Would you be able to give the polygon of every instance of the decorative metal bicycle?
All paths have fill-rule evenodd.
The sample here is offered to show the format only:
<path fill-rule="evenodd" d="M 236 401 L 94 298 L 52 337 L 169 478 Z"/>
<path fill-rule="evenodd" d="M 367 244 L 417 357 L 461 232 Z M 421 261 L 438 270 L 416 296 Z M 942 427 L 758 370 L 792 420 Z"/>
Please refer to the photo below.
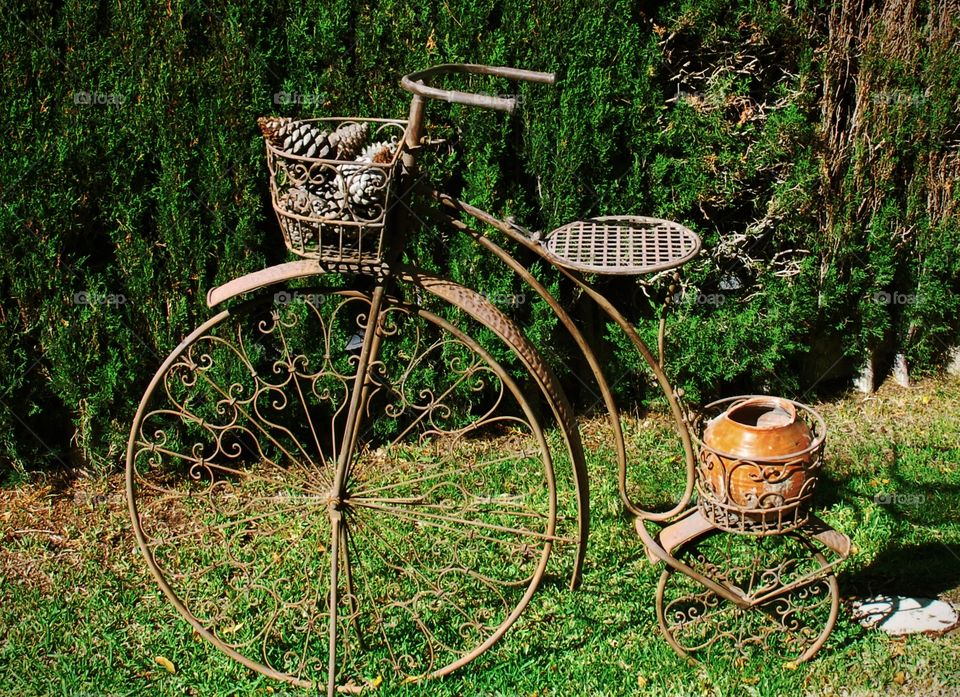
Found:
<path fill-rule="evenodd" d="M 847 540 L 808 514 L 809 486 L 798 498 L 745 506 L 709 486 L 699 428 L 683 410 L 658 361 L 629 322 L 581 274 L 643 274 L 677 268 L 697 255 L 701 242 L 690 230 L 668 221 L 629 215 L 577 221 L 546 234 L 532 233 L 444 193 L 423 190 L 415 174 L 428 98 L 509 112 L 515 100 L 436 88 L 429 81 L 444 73 L 469 73 L 552 84 L 552 74 L 489 66 L 443 65 L 403 77 L 402 86 L 414 94 L 407 119 L 264 120 L 272 197 L 286 244 L 300 259 L 243 276 L 208 292 L 208 304 L 225 308 L 189 334 L 153 375 L 134 419 L 127 452 L 127 496 L 137 541 L 165 595 L 202 637 L 250 668 L 299 686 L 325 685 L 330 696 L 380 676 L 414 680 L 448 674 L 483 653 L 501 637 L 531 601 L 556 547 L 571 549 L 571 588 L 579 583 L 590 524 L 585 457 L 573 411 L 550 367 L 516 324 L 480 293 L 407 263 L 403 244 L 417 219 L 442 220 L 499 259 L 548 304 L 582 352 L 603 395 L 618 459 L 620 493 L 652 560 L 667 563 L 656 593 L 657 616 L 668 642 L 682 655 L 696 655 L 729 638 L 740 651 L 756 645 L 805 661 L 821 646 L 837 618 L 838 594 L 832 567 L 850 550 Z M 620 327 L 647 363 L 667 399 L 685 455 L 687 482 L 681 500 L 667 512 L 647 512 L 627 495 L 627 454 L 616 403 L 596 356 L 566 310 L 514 256 L 460 219 L 465 215 L 480 221 L 556 267 Z M 823 421 L 799 404 L 818 440 L 809 449 L 819 463 L 824 435 Z M 431 200 L 433 211 L 419 208 L 418 197 Z M 570 485 L 569 506 L 557 491 Z M 699 506 L 689 508 L 696 486 Z M 657 534 L 647 527 L 670 523 Z"/>

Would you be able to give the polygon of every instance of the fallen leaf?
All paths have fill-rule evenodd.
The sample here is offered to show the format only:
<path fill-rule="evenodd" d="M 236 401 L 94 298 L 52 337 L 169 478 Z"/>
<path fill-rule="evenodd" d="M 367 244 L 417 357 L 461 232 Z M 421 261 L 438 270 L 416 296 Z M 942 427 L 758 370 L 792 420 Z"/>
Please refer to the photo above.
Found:
<path fill-rule="evenodd" d="M 788 670 L 797 670 L 798 666 L 796 663 L 791 661 L 792 662 L 788 662 L 784 663 L 783 667 Z"/>
<path fill-rule="evenodd" d="M 155 662 L 164 668 L 167 672 L 171 674 L 175 673 L 175 667 L 173 663 L 168 659 L 161 655 L 155 656 Z"/>
<path fill-rule="evenodd" d="M 225 628 L 222 633 L 225 634 L 234 634 L 238 632 L 243 626 L 243 622 L 241 622 L 229 628 Z"/>
<path fill-rule="evenodd" d="M 638 674 L 637 681 L 638 687 L 642 689 L 645 688 L 648 682 L 647 678 L 643 674 Z"/>
<path fill-rule="evenodd" d="M 383 680 L 382 674 L 377 676 L 377 677 L 373 679 L 368 681 L 369 686 L 374 689 L 376 689 L 382 684 Z"/>
<path fill-rule="evenodd" d="M 906 676 L 903 671 L 899 671 L 893 676 L 893 680 L 896 684 L 900 685 L 904 685 L 906 681 Z"/>

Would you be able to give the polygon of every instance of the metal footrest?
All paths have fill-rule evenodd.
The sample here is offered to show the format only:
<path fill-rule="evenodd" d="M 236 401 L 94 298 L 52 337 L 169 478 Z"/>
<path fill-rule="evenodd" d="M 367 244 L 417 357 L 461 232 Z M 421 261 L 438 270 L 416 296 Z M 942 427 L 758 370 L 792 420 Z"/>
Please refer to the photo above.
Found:
<path fill-rule="evenodd" d="M 707 519 L 699 509 L 689 509 L 674 522 L 661 530 L 653 541 L 663 553 L 672 557 L 677 549 L 712 530 L 722 530 Z M 810 515 L 806 524 L 798 530 L 809 539 L 815 540 L 831 551 L 837 558 L 834 563 L 846 559 L 851 551 L 851 541 L 847 536 L 835 530 L 814 515 Z M 663 558 L 653 550 L 650 545 L 645 544 L 648 559 L 654 565 Z M 645 521 L 638 516 L 635 520 L 635 526 L 639 532 Z M 641 532 L 641 538 L 645 537 Z"/>
<path fill-rule="evenodd" d="M 542 247 L 558 265 L 581 272 L 618 275 L 634 275 L 661 271 L 682 265 L 696 256 L 700 249 L 700 239 L 695 233 L 680 224 L 661 219 L 637 216 L 606 216 L 569 223 L 545 235 L 541 242 Z"/>

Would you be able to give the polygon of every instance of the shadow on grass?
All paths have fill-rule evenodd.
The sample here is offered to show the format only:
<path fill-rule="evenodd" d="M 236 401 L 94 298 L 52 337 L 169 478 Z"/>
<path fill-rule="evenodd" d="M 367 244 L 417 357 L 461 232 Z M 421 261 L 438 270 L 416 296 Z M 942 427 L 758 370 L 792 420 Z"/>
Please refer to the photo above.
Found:
<path fill-rule="evenodd" d="M 960 545 L 936 542 L 930 542 L 917 545 L 894 545 L 880 553 L 871 564 L 859 570 L 839 575 L 839 581 L 846 592 L 862 597 L 878 595 L 898 595 L 933 598 L 957 589 L 960 584 Z"/>
<path fill-rule="evenodd" d="M 908 541 L 919 526 L 949 527 L 960 519 L 960 486 L 942 481 L 918 484 L 895 458 L 878 472 L 876 491 L 867 495 L 850 484 L 821 473 L 816 496 L 816 507 L 829 508 L 839 503 L 854 507 L 862 521 L 866 509 L 882 512 L 893 523 L 891 537 L 883 542 L 882 549 L 868 566 L 852 571 L 840 571 L 838 578 L 845 595 L 865 597 L 883 594 L 934 598 L 945 593 L 960 601 L 960 544 L 932 540 L 915 543 Z"/>

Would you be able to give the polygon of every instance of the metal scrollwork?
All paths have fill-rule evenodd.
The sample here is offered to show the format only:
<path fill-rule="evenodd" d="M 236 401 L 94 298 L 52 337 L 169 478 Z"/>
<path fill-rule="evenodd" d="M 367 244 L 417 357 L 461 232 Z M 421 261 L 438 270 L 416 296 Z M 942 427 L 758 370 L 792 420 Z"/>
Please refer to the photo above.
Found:
<path fill-rule="evenodd" d="M 838 586 L 823 552 L 802 535 L 790 533 L 776 537 L 753 537 L 715 533 L 693 544 L 677 556 L 693 573 L 684 573 L 669 569 L 662 574 L 656 597 L 658 620 L 669 643 L 681 655 L 700 658 L 713 654 L 744 655 L 756 650 L 779 655 L 783 660 L 799 662 L 810 658 L 826 640 L 836 620 L 839 602 Z M 697 576 L 718 581 L 739 600 L 734 602 L 705 587 Z"/>
<path fill-rule="evenodd" d="M 372 320 L 377 351 L 360 377 L 356 338 L 367 332 L 372 313 L 370 294 L 347 291 L 288 294 L 280 301 L 253 304 L 196 332 L 158 373 L 138 414 L 128 468 L 138 538 L 162 587 L 201 634 L 227 652 L 267 674 L 304 686 L 327 681 L 329 633 L 335 631 L 338 682 L 381 676 L 412 678 L 447 673 L 482 652 L 502 634 L 534 593 L 554 544 L 567 541 L 558 534 L 556 491 L 548 442 L 520 388 L 478 343 L 441 318 L 390 299 Z M 356 437 L 344 439 L 351 421 L 357 421 Z M 338 570 L 336 592 L 331 594 L 331 568 Z M 344 484 L 336 490 L 339 466 Z"/>

